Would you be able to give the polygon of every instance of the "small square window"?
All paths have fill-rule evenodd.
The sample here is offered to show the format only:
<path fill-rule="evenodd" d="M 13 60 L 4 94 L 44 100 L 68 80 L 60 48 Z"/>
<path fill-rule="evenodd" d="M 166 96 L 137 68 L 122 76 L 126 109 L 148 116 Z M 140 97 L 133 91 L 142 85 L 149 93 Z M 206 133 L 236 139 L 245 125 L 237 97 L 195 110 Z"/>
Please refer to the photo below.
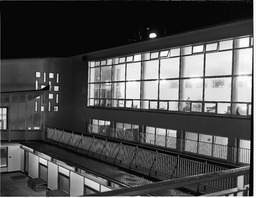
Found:
<path fill-rule="evenodd" d="M 207 44 L 206 47 L 206 51 L 216 51 L 218 46 L 218 43 L 213 43 L 211 44 Z"/>
<path fill-rule="evenodd" d="M 133 60 L 133 56 L 129 56 L 128 58 L 127 56 L 127 62 L 132 62 Z"/>
<path fill-rule="evenodd" d="M 142 55 L 142 60 L 150 60 L 150 53 L 146 53 Z"/>
<path fill-rule="evenodd" d="M 160 53 L 160 57 L 167 57 L 169 52 L 169 50 L 165 50 L 167 51 L 161 51 Z"/>
<path fill-rule="evenodd" d="M 108 59 L 107 61 L 107 65 L 111 65 L 112 63 L 112 59 Z"/>
<path fill-rule="evenodd" d="M 95 63 L 96 62 L 93 61 L 89 62 L 89 66 L 92 67 L 96 66 L 95 65 Z"/>
<path fill-rule="evenodd" d="M 193 46 L 193 53 L 198 53 L 203 52 L 204 46 L 203 45 L 199 45 L 197 46 Z"/>
<path fill-rule="evenodd" d="M 170 53 L 170 57 L 173 57 L 181 55 L 180 54 L 180 48 L 175 48 L 177 49 L 171 49 Z"/>
<path fill-rule="evenodd" d="M 159 57 L 159 52 L 153 52 L 155 53 L 151 53 L 151 59 L 155 59 Z"/>
<path fill-rule="evenodd" d="M 192 53 L 192 46 L 187 46 L 189 47 L 183 47 L 181 51 L 182 55 L 187 55 Z"/>
<path fill-rule="evenodd" d="M 54 112 L 57 112 L 58 110 L 58 106 L 54 106 Z"/>
<path fill-rule="evenodd" d="M 136 54 L 138 55 L 134 55 L 134 61 L 141 61 L 141 54 Z"/>
<path fill-rule="evenodd" d="M 119 62 L 119 58 L 114 58 L 114 64 L 118 64 Z"/>
<path fill-rule="evenodd" d="M 95 62 L 95 66 L 99 66 L 100 65 L 100 61 L 96 61 L 98 62 Z"/>
<path fill-rule="evenodd" d="M 233 45 L 233 40 L 226 40 L 228 41 L 224 41 L 220 42 L 220 45 L 219 50 L 223 50 L 232 49 Z"/>
<path fill-rule="evenodd" d="M 53 99 L 53 94 L 49 94 L 49 99 Z"/>
<path fill-rule="evenodd" d="M 39 78 L 41 77 L 41 73 L 40 72 L 36 72 L 36 77 Z"/>
<path fill-rule="evenodd" d="M 49 78 L 52 78 L 50 79 L 54 78 L 54 73 L 49 73 Z"/>
<path fill-rule="evenodd" d="M 54 86 L 54 91 L 59 91 L 59 86 Z"/>
<path fill-rule="evenodd" d="M 125 57 L 123 57 L 119 59 L 119 63 L 124 63 L 125 61 Z"/>
<path fill-rule="evenodd" d="M 106 60 L 102 60 L 101 63 L 101 65 L 106 65 Z"/>
<path fill-rule="evenodd" d="M 41 111 L 44 111 L 44 106 L 41 106 Z"/>
<path fill-rule="evenodd" d="M 238 48 L 249 47 L 250 41 L 250 37 L 245 37 L 247 38 L 243 38 L 237 39 L 235 41 L 235 47 Z"/>

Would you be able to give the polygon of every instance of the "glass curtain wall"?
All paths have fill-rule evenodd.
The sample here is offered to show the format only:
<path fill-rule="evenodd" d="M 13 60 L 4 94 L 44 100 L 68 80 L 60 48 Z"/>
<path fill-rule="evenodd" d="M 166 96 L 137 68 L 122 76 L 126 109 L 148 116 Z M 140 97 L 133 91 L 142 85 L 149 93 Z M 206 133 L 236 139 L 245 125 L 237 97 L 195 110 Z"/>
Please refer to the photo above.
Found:
<path fill-rule="evenodd" d="M 156 51 L 143 53 L 120 57 L 110 58 L 106 60 L 92 61 L 89 62 L 88 95 L 88 106 L 97 106 L 115 108 L 126 108 L 168 111 L 199 112 L 215 114 L 230 114 L 242 116 L 247 116 L 251 115 L 252 72 L 252 56 L 253 40 L 252 36 L 244 36 L 242 37 L 191 45 Z"/>

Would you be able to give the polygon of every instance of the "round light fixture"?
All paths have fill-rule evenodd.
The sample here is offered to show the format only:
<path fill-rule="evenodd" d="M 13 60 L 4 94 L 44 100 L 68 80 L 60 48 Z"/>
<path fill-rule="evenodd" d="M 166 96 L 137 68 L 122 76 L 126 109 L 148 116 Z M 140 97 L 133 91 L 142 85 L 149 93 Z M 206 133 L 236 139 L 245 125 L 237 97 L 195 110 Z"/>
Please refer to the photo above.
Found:
<path fill-rule="evenodd" d="M 149 34 L 149 38 L 156 38 L 157 36 L 157 34 L 153 32 Z"/>

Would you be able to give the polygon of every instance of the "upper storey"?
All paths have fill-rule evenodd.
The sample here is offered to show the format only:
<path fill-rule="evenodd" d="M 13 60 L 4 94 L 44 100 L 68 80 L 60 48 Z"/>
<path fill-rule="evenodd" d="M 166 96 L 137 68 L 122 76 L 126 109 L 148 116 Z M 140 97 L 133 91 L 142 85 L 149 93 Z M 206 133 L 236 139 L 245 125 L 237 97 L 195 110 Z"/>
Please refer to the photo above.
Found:
<path fill-rule="evenodd" d="M 253 56 L 252 20 L 240 22 L 168 37 L 135 44 L 88 54 L 85 56 L 88 60 L 88 106 L 94 106 L 108 108 L 125 108 L 150 111 L 187 112 L 195 114 L 203 114 L 233 116 L 251 116 L 252 80 Z"/>

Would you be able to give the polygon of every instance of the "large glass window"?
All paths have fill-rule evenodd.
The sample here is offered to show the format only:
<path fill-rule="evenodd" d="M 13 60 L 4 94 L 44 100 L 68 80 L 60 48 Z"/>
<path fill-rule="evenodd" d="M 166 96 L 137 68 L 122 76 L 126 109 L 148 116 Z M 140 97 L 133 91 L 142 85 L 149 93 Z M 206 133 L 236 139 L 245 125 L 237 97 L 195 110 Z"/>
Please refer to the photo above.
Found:
<path fill-rule="evenodd" d="M 181 59 L 177 58 L 171 58 L 169 59 L 162 59 L 160 63 L 160 77 L 161 79 L 168 78 L 178 78 L 179 76 L 179 66 L 180 62 L 179 60 Z"/>
<path fill-rule="evenodd" d="M 251 36 L 244 36 L 198 44 L 196 43 L 185 46 L 177 47 L 138 54 L 128 54 L 121 57 L 108 58 L 107 60 L 99 60 L 89 62 L 89 94 L 88 106 L 94 106 L 132 108 L 138 108 L 171 111 L 201 112 L 215 114 L 230 114 L 242 116 L 251 116 L 252 69 L 253 56 L 252 47 L 252 40 Z"/>
<path fill-rule="evenodd" d="M 223 51 L 225 52 L 208 53 L 206 56 L 206 68 L 205 75 L 208 76 L 212 76 L 227 75 L 231 75 L 232 69 L 232 51 Z"/>
<path fill-rule="evenodd" d="M 139 62 L 135 62 L 137 63 L 131 63 L 127 64 L 127 80 L 140 80 L 141 76 L 141 63 Z"/>
<path fill-rule="evenodd" d="M 179 90 L 179 80 L 160 80 L 160 98 L 158 99 L 163 100 L 178 100 Z"/>
<path fill-rule="evenodd" d="M 119 64 L 121 65 L 117 65 L 113 66 L 113 81 L 124 81 L 125 79 L 125 64 Z"/>
<path fill-rule="evenodd" d="M 145 61 L 143 67 L 143 79 L 158 79 L 158 74 L 159 62 L 158 60 L 155 60 L 151 61 Z"/>
<path fill-rule="evenodd" d="M 199 77 L 203 75 L 203 55 L 201 54 L 199 55 L 195 55 L 182 57 L 182 77 Z"/>

